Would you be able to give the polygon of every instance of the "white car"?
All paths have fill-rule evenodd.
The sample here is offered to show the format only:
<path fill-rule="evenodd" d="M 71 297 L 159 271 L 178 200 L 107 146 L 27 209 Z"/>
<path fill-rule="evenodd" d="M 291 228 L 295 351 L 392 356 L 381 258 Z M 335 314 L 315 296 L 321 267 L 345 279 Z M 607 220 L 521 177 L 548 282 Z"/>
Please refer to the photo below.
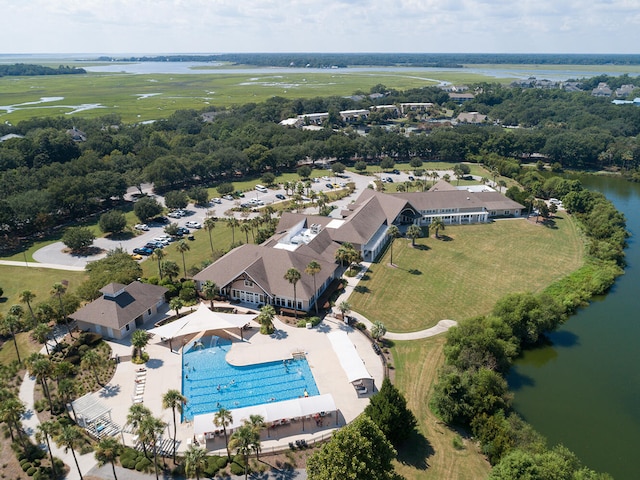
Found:
<path fill-rule="evenodd" d="M 221 198 L 216 197 L 211 200 L 211 203 L 216 204 L 220 204 L 222 203 Z"/>
<path fill-rule="evenodd" d="M 179 218 L 183 217 L 176 211 L 172 211 L 167 214 L 168 217 L 175 218 Z"/>
<path fill-rule="evenodd" d="M 191 228 L 199 229 L 203 227 L 202 226 L 199 222 L 193 221 L 189 221 L 186 223 L 186 227 Z"/>
<path fill-rule="evenodd" d="M 148 225 L 146 224 L 136 224 L 134 227 L 134 229 L 142 231 L 148 231 L 149 229 Z"/>

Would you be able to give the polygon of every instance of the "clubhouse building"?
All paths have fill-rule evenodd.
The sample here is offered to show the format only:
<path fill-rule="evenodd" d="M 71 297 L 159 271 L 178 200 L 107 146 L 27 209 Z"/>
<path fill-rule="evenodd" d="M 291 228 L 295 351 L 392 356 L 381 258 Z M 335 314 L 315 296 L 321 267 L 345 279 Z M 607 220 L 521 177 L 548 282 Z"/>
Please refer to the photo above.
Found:
<path fill-rule="evenodd" d="M 206 281 L 214 281 L 222 294 L 231 299 L 259 307 L 266 304 L 292 310 L 309 311 L 333 280 L 341 277 L 342 267 L 334 256 L 341 245 L 348 242 L 360 253 L 364 261 L 373 262 L 382 252 L 389 240 L 388 229 L 393 224 L 402 230 L 409 225 L 428 226 L 438 217 L 447 225 L 485 223 L 499 217 L 519 217 L 525 207 L 494 191 L 459 190 L 443 180 L 426 192 L 388 194 L 367 189 L 356 200 L 340 213 L 340 218 L 288 213 L 282 215 L 274 235 L 261 245 L 246 244 L 236 248 L 194 276 L 199 290 Z M 302 274 L 297 284 L 294 304 L 294 286 L 284 278 L 289 268 L 295 268 Z M 321 270 L 313 276 L 304 272 L 312 260 L 320 264 Z"/>

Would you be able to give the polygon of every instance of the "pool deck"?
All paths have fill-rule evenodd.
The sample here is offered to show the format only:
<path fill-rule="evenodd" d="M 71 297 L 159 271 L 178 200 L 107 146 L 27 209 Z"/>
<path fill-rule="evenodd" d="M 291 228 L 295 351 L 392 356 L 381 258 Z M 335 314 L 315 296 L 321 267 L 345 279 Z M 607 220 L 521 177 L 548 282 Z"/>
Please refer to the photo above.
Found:
<path fill-rule="evenodd" d="M 314 420 L 282 426 L 262 433 L 262 449 L 265 453 L 289 447 L 289 442 L 303 439 L 309 443 L 325 438 L 336 428 L 350 422 L 365 409 L 372 391 L 359 396 L 349 381 L 327 336 L 330 331 L 340 330 L 347 333 L 378 387 L 382 384 L 384 372 L 382 362 L 373 350 L 367 336 L 329 315 L 317 327 L 310 329 L 293 327 L 274 318 L 275 333 L 271 336 L 261 335 L 257 324 L 253 323 L 253 328 L 244 332 L 244 342 L 230 330 L 227 334 L 235 340 L 227 356 L 227 362 L 236 365 L 244 365 L 288 359 L 296 352 L 304 352 L 321 395 L 331 393 L 339 412 L 338 417 L 325 418 L 319 425 Z M 153 338 L 145 350 L 150 355 L 145 374 L 136 373 L 140 366 L 128 361 L 120 361 L 110 383 L 94 395 L 111 410 L 111 421 L 121 426 L 126 425 L 126 419 L 137 385 L 135 378 L 144 379 L 143 403 L 158 417 L 168 424 L 165 439 L 173 434 L 172 412 L 162 408 L 162 396 L 170 389 L 181 391 L 181 353 L 171 352 L 167 344 Z M 194 436 L 191 421 L 177 425 L 178 451 L 185 451 Z M 108 342 L 115 353 L 124 358 L 132 353 L 130 343 Z M 225 447 L 223 437 L 207 441 L 207 448 L 212 451 L 222 453 Z M 121 439 L 128 445 L 133 445 L 136 441 L 131 434 L 124 432 Z M 173 349 L 178 347 L 177 341 L 173 340 Z"/>

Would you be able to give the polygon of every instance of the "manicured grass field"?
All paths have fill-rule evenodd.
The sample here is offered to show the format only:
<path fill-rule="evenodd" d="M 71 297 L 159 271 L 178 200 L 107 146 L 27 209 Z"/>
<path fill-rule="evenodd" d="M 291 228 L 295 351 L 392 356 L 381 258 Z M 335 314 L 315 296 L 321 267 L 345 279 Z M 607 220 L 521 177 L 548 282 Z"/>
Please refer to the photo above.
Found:
<path fill-rule="evenodd" d="M 444 240 L 437 240 L 433 237 L 417 239 L 415 249 L 407 238 L 396 239 L 393 245 L 394 267 L 389 266 L 391 252 L 389 247 L 379 262 L 372 265 L 371 273 L 367 273 L 350 299 L 353 309 L 374 321 L 382 321 L 389 331 L 405 332 L 418 330 L 432 326 L 442 319 L 458 320 L 488 313 L 498 299 L 510 292 L 530 291 L 537 292 L 581 266 L 583 261 L 583 245 L 574 223 L 566 214 L 562 213 L 555 219 L 555 228 L 549 228 L 524 219 L 497 221 L 493 223 L 461 226 L 447 226 L 445 231 L 439 231 Z"/>
<path fill-rule="evenodd" d="M 405 478 L 415 480 L 447 480 L 487 478 L 491 466 L 479 452 L 475 444 L 467 438 L 462 439 L 465 448 L 459 449 L 453 448 L 453 439 L 458 433 L 440 423 L 439 419 L 430 410 L 428 404 L 437 375 L 438 368 L 443 364 L 443 349 L 446 338 L 443 334 L 428 339 L 406 342 L 396 342 L 392 351 L 395 365 L 395 379 L 394 383 L 405 396 L 409 407 L 418 419 L 418 430 L 422 435 L 411 439 L 400 448 L 396 468 Z"/>
<path fill-rule="evenodd" d="M 21 360 L 24 361 L 28 356 L 41 350 L 42 345 L 32 340 L 28 332 L 23 332 L 16 335 L 16 339 Z M 8 365 L 15 360 L 17 360 L 17 356 L 13 340 L 7 337 L 7 341 L 0 348 L 0 365 Z"/>
<path fill-rule="evenodd" d="M 83 272 L 48 269 L 44 268 L 28 268 L 20 266 L 10 266 L 0 265 L 0 285 L 4 290 L 4 297 L 0 303 L 0 314 L 6 313 L 12 305 L 19 304 L 19 296 L 22 291 L 29 290 L 33 292 L 36 296 L 33 302 L 34 305 L 46 299 L 50 298 L 50 291 L 52 286 L 56 283 L 66 279 L 69 283 L 69 291 L 73 291 L 81 282 L 85 280 L 86 276 Z M 27 308 L 25 304 L 21 305 L 26 309 Z"/>

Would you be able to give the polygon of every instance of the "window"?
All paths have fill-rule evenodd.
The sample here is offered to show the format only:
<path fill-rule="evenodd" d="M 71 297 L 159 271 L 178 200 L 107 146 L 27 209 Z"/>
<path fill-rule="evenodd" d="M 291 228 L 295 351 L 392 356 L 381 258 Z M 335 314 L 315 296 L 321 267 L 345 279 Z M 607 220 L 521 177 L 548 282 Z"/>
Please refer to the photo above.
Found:
<path fill-rule="evenodd" d="M 125 327 L 126 331 L 129 331 L 130 330 L 130 326 L 128 323 Z"/>
<path fill-rule="evenodd" d="M 244 280 L 244 286 L 247 287 L 253 287 L 254 285 L 254 283 L 252 281 L 248 280 Z"/>
<path fill-rule="evenodd" d="M 148 309 L 147 312 L 148 315 L 151 315 L 152 312 L 151 309 Z"/>

